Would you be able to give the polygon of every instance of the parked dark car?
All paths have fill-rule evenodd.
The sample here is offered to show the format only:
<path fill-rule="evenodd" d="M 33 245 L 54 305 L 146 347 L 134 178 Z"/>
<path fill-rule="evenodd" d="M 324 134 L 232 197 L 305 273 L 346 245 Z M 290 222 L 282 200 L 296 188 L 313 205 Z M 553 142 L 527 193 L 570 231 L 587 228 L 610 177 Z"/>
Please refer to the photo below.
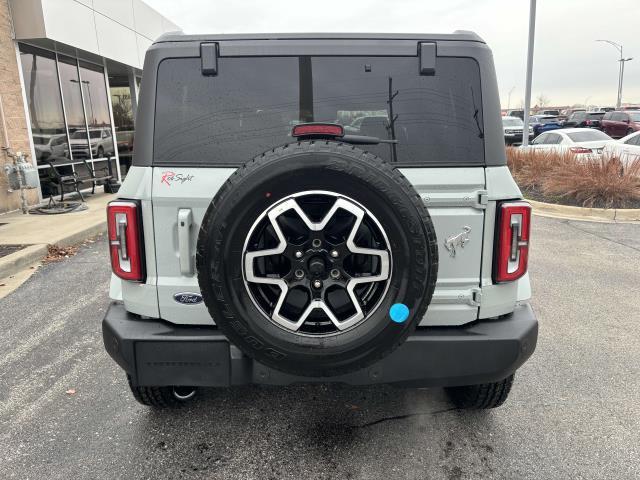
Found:
<path fill-rule="evenodd" d="M 562 125 L 560 121 L 557 116 L 545 115 L 535 115 L 530 117 L 530 124 L 533 129 L 534 137 L 535 137 L 544 132 L 557 129 L 562 128 Z"/>
<path fill-rule="evenodd" d="M 619 111 L 607 112 L 601 120 L 601 129 L 610 136 L 614 138 L 620 138 L 640 130 L 640 111 L 629 110 L 625 111 Z"/>
<path fill-rule="evenodd" d="M 583 108 L 569 108 L 561 111 L 559 116 L 558 116 L 561 121 L 564 122 L 568 118 L 574 113 L 579 112 L 583 112 L 587 110 Z"/>
<path fill-rule="evenodd" d="M 600 128 L 601 124 L 601 121 L 605 114 L 605 112 L 574 112 L 563 124 L 563 128 Z"/>

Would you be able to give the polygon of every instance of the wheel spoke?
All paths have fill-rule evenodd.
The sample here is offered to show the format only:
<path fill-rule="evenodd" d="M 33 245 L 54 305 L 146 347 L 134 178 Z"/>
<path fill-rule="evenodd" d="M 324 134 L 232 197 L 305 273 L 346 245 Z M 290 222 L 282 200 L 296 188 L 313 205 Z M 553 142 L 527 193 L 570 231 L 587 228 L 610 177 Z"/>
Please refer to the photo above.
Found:
<path fill-rule="evenodd" d="M 352 278 L 350 284 L 368 283 L 372 282 L 385 280 L 389 278 L 390 274 L 390 268 L 389 253 L 387 250 L 379 249 L 375 249 L 359 247 L 355 245 L 355 237 L 364 217 L 364 210 L 359 213 L 354 213 L 356 216 L 356 220 L 347 240 L 347 247 L 350 252 L 356 254 L 376 256 L 380 259 L 380 272 L 376 275 L 362 277 Z"/>
<path fill-rule="evenodd" d="M 273 248 L 247 252 L 245 244 L 244 270 L 246 282 L 274 285 L 281 291 L 269 316 L 273 322 L 291 331 L 299 331 L 314 310 L 322 310 L 331 323 L 339 331 L 347 329 L 364 319 L 365 315 L 355 291 L 356 287 L 361 284 L 385 281 L 390 278 L 390 255 L 388 250 L 360 247 L 355 244 L 355 238 L 367 213 L 365 209 L 355 203 L 337 195 L 331 194 L 337 198 L 320 222 L 313 222 L 300 205 L 295 196 L 289 198 L 265 212 L 266 217 L 277 237 L 278 245 Z M 351 276 L 343 286 L 354 312 L 348 319 L 340 320 L 332 308 L 325 300 L 326 291 L 321 291 L 321 296 L 314 298 L 312 291 L 309 302 L 300 316 L 294 320 L 286 318 L 282 313 L 286 298 L 290 290 L 290 286 L 285 278 L 275 278 L 257 275 L 254 269 L 256 259 L 276 255 L 283 255 L 287 248 L 286 238 L 277 220 L 279 216 L 292 209 L 311 232 L 322 232 L 339 210 L 344 210 L 355 216 L 355 221 L 348 235 L 344 248 L 348 253 L 360 255 L 374 256 L 378 258 L 378 272 L 357 277 Z"/>

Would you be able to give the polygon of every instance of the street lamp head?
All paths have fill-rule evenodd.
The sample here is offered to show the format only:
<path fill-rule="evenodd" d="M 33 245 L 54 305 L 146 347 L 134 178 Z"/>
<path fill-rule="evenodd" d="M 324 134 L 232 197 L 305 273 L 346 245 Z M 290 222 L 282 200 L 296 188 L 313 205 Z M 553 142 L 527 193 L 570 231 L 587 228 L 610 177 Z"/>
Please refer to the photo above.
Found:
<path fill-rule="evenodd" d="M 602 42 L 607 43 L 613 46 L 622 54 L 622 45 L 619 44 L 610 40 L 602 39 L 597 39 L 594 41 L 598 42 Z"/>

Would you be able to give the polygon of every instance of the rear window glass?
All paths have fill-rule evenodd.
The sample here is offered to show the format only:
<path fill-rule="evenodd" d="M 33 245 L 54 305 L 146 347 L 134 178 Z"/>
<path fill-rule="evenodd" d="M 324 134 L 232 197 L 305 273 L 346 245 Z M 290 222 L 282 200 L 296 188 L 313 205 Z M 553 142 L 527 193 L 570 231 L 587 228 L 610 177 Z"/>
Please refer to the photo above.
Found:
<path fill-rule="evenodd" d="M 587 115 L 591 118 L 596 119 L 600 119 L 604 116 L 604 112 L 598 112 L 594 113 L 590 113 Z"/>
<path fill-rule="evenodd" d="M 603 140 L 611 140 L 611 137 L 601 131 L 597 130 L 586 130 L 578 132 L 568 133 L 567 134 L 568 137 L 575 142 L 585 142 Z"/>
<path fill-rule="evenodd" d="M 507 127 L 522 127 L 523 125 L 523 121 L 518 118 L 503 118 L 502 121 L 503 121 L 503 125 Z"/>
<path fill-rule="evenodd" d="M 545 124 L 557 122 L 559 118 L 555 117 L 539 117 L 539 121 L 541 124 Z"/>
<path fill-rule="evenodd" d="M 395 149 L 391 143 L 362 146 L 367 150 L 400 165 L 442 164 L 447 165 L 484 165 L 483 124 L 479 67 L 472 58 L 438 58 L 435 76 L 420 76 L 417 57 L 306 57 L 256 57 L 218 58 L 218 76 L 202 76 L 200 58 L 167 59 L 161 62 L 158 72 L 154 140 L 154 163 L 160 165 L 239 165 L 267 150 L 294 140 L 290 134 L 294 124 L 310 122 L 331 122 L 343 125 L 347 134 L 372 136 L 387 140 L 396 140 Z"/>

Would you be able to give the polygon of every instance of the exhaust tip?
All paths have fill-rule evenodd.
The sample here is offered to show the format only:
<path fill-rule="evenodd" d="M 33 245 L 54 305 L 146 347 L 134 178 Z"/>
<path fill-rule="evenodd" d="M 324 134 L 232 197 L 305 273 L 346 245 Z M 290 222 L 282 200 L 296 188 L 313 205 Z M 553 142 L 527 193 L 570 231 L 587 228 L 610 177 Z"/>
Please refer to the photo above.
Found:
<path fill-rule="evenodd" d="M 181 386 L 173 387 L 172 391 L 175 398 L 180 401 L 185 401 L 189 400 L 195 396 L 197 391 L 197 387 Z"/>

